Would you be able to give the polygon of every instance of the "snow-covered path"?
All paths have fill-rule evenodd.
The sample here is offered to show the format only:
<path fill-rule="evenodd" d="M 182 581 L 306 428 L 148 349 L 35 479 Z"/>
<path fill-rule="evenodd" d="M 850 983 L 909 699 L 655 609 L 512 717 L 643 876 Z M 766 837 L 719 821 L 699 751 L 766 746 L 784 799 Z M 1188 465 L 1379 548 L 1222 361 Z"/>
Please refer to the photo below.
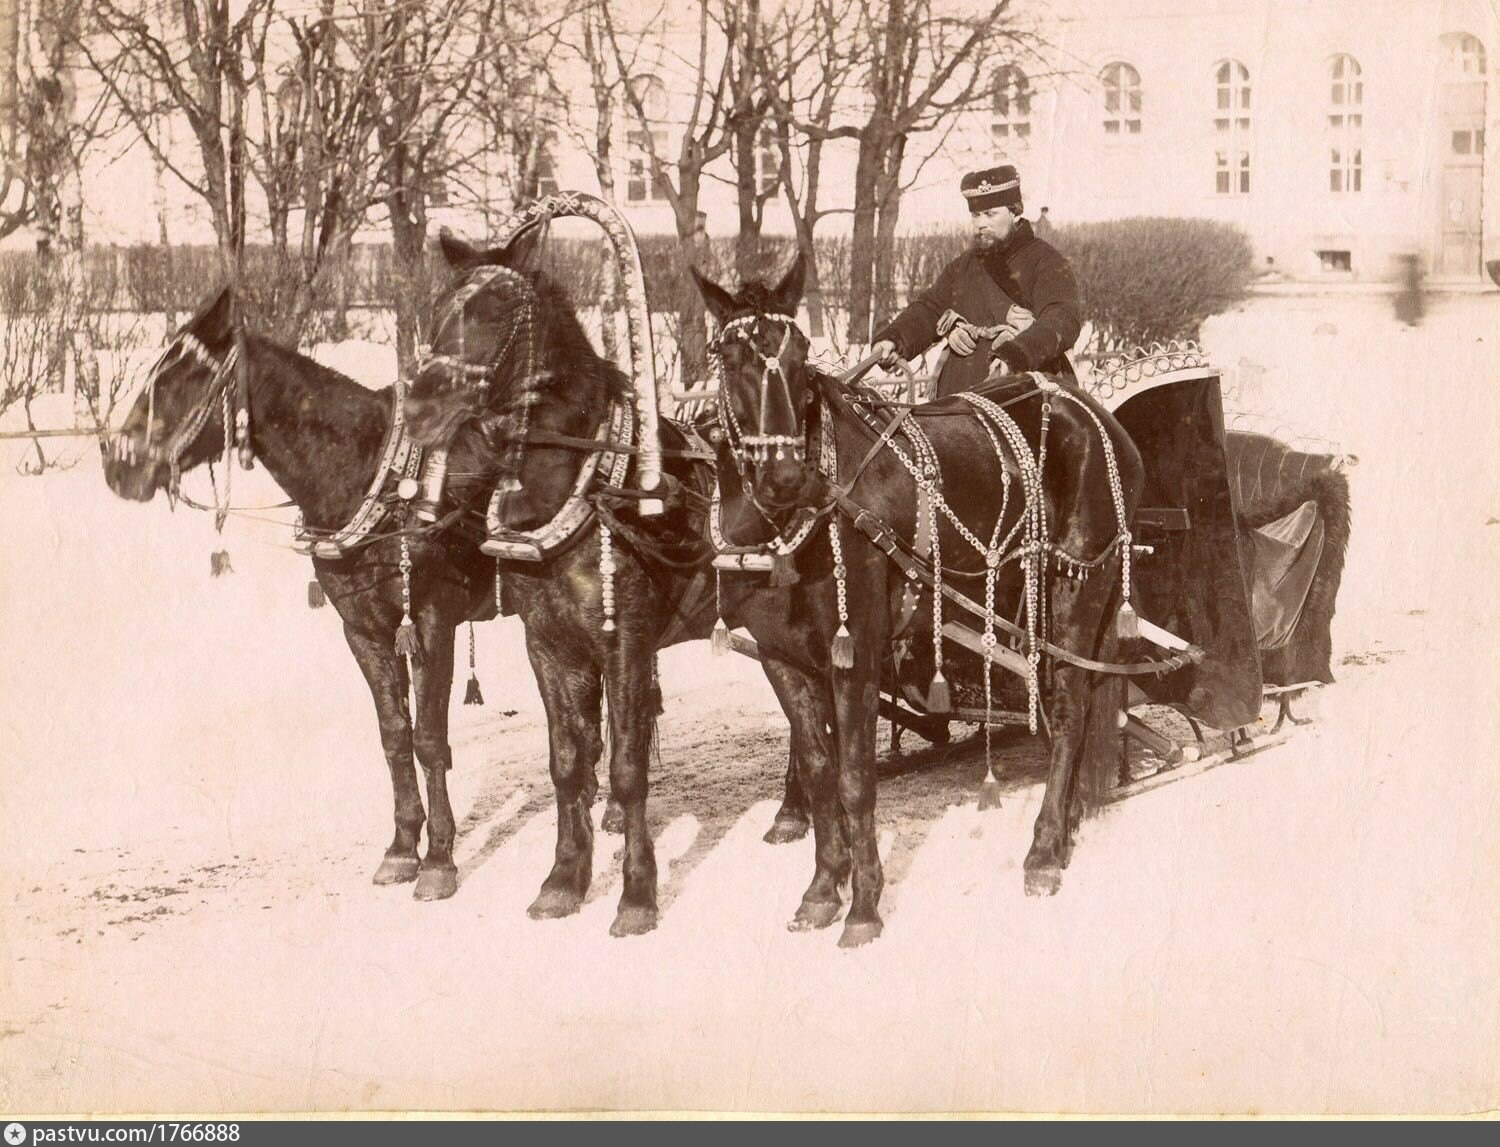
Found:
<path fill-rule="evenodd" d="M 0 584 L 0 1110 L 19 1111 L 624 1108 L 1158 1111 L 1459 1111 L 1500 1105 L 1500 786 L 1496 694 L 1500 297 L 1441 298 L 1420 330 L 1392 327 L 1386 299 L 1263 299 L 1213 323 L 1205 337 L 1245 408 L 1331 437 L 1362 460 L 1353 475 L 1356 525 L 1334 632 L 1342 682 L 1318 698 L 1319 722 L 1277 749 L 1135 798 L 1088 825 L 1058 897 L 1028 901 L 1019 874 L 1040 790 L 1021 784 L 1000 812 L 980 815 L 972 802 L 981 758 L 971 753 L 893 776 L 881 788 L 887 931 L 878 945 L 843 953 L 832 934 L 792 935 L 783 930 L 810 872 L 810 844 L 763 845 L 784 763 L 785 727 L 757 665 L 690 645 L 662 658 L 668 705 L 652 796 L 664 911 L 655 934 L 611 941 L 619 841 L 600 835 L 593 893 L 577 918 L 536 924 L 523 911 L 550 864 L 553 818 L 539 701 L 512 621 L 481 628 L 478 667 L 489 705 L 454 710 L 461 889 L 434 905 L 368 882 L 389 835 L 390 795 L 369 699 L 331 611 L 305 607 L 306 561 L 276 546 L 277 527 L 238 521 L 228 533 L 235 575 L 209 580 L 207 521 L 112 499 L 92 462 L 42 479 L 0 478 L 8 540 Z M 245 502 L 279 498 L 259 473 L 236 489 Z"/>

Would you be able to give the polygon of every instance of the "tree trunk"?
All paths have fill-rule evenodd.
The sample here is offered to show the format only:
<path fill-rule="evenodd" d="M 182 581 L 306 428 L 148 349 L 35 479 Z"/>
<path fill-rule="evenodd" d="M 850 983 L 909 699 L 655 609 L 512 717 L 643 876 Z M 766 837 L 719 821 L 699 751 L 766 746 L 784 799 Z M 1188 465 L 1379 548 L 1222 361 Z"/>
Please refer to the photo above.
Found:
<path fill-rule="evenodd" d="M 676 223 L 679 240 L 674 255 L 678 284 L 678 297 L 674 304 L 677 317 L 679 384 L 685 387 L 703 382 L 707 377 L 707 332 L 704 305 L 692 274 L 693 266 L 705 257 L 697 227 L 699 192 L 699 172 L 685 162 L 679 166 L 679 189 L 676 202 Z"/>
<path fill-rule="evenodd" d="M 425 296 L 425 285 L 422 265 L 425 236 L 425 220 L 416 218 L 407 203 L 408 196 L 400 191 L 387 196 L 386 201 L 392 229 L 392 249 L 395 292 L 396 342 L 399 374 L 408 378 L 415 373 L 420 332 L 421 301 Z"/>
<path fill-rule="evenodd" d="M 742 121 L 735 129 L 734 149 L 738 215 L 738 229 L 735 245 L 735 272 L 742 283 L 757 277 L 759 272 L 758 257 L 760 252 L 761 222 L 758 197 L 759 191 L 756 167 L 758 123 L 751 121 Z"/>
<path fill-rule="evenodd" d="M 885 146 L 883 134 L 872 127 L 861 136 L 856 167 L 848 304 L 849 314 L 848 337 L 851 343 L 866 344 L 870 341 L 874 262 L 876 255 L 879 182 L 882 174 L 882 156 Z"/>
<path fill-rule="evenodd" d="M 896 312 L 895 273 L 895 240 L 902 198 L 901 169 L 904 154 L 905 136 L 896 136 L 886 157 L 885 169 L 877 179 L 878 210 L 874 267 L 874 329 L 881 329 Z"/>

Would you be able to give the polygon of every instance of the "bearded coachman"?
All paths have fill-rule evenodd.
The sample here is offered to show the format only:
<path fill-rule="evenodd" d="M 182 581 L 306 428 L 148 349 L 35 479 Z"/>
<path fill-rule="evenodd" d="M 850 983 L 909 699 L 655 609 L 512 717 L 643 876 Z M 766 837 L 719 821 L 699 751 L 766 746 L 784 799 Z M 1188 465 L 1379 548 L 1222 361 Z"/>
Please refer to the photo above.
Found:
<path fill-rule="evenodd" d="M 876 335 L 872 349 L 888 367 L 920 354 L 941 338 L 949 349 L 937 376 L 937 398 L 972 389 L 994 374 L 1014 374 L 1035 370 L 1075 378 L 1066 352 L 1076 343 L 1081 327 L 1079 291 L 1069 263 L 1021 217 L 1023 203 L 1018 174 L 1014 166 L 1004 165 L 964 175 L 959 187 L 969 209 L 973 244 L 945 268 L 931 288 L 917 297 Z"/>

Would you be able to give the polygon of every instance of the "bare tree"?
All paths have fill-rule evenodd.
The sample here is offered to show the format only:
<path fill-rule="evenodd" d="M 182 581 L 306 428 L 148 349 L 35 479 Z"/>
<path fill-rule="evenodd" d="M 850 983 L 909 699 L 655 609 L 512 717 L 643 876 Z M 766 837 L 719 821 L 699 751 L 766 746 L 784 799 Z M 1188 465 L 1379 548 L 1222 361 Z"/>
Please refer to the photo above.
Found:
<path fill-rule="evenodd" d="M 463 140 L 462 128 L 471 115 L 471 103 L 489 46 L 487 34 L 496 0 L 396 0 L 361 0 L 359 19 L 353 23 L 349 42 L 373 95 L 376 154 L 376 196 L 385 209 L 392 238 L 393 266 L 397 284 L 395 309 L 398 362 L 403 373 L 413 369 L 429 290 L 424 261 L 429 206 L 446 188 L 445 179 L 459 169 L 462 159 L 453 146 Z"/>
<path fill-rule="evenodd" d="M 817 9 L 829 0 L 812 0 L 814 15 L 810 21 L 817 35 L 829 38 L 828 47 L 808 54 L 808 61 L 834 57 L 846 63 L 850 82 L 864 93 L 856 112 L 834 105 L 826 122 L 800 114 L 798 108 L 779 100 L 777 109 L 807 141 L 845 139 L 856 142 L 848 334 L 852 341 L 868 341 L 876 307 L 889 307 L 894 297 L 890 279 L 895 232 L 898 222 L 909 146 L 915 137 L 952 127 L 955 115 L 988 98 L 998 56 L 1007 56 L 1029 43 L 1029 36 L 1009 19 L 1009 0 L 970 12 L 939 0 L 857 0 L 841 10 L 837 25 Z"/>
<path fill-rule="evenodd" d="M 806 270 L 804 298 L 813 337 L 824 337 L 826 329 L 823 287 L 814 240 L 821 219 L 845 209 L 825 209 L 820 198 L 824 150 L 832 138 L 835 110 L 841 107 L 852 70 L 852 42 L 845 30 L 853 24 L 851 13 L 861 0 L 807 0 L 803 5 L 785 5 L 762 40 L 757 73 L 769 103 L 779 113 L 770 118 L 780 159 L 779 182 L 791 216 L 797 246 Z"/>
<path fill-rule="evenodd" d="M 84 0 L 17 0 L 0 8 L 0 238 L 28 225 L 35 231 L 38 252 L 47 255 L 60 245 L 78 249 L 82 244 L 82 164 L 86 153 L 103 132 L 103 101 L 80 98 L 78 45 L 86 17 Z"/>
<path fill-rule="evenodd" d="M 164 169 L 207 204 L 226 272 L 237 279 L 242 266 L 246 229 L 247 154 L 246 115 L 255 76 L 255 43 L 262 39 L 273 12 L 273 0 L 177 0 L 173 7 L 123 0 L 89 0 L 95 35 L 84 37 L 79 45 L 120 112 Z M 181 116 L 196 143 L 197 173 L 168 147 L 158 128 L 164 115 Z M 155 83 L 143 86 L 135 78 L 148 75 Z M 161 102 L 146 103 L 149 94 Z"/>
<path fill-rule="evenodd" d="M 688 385 L 707 376 L 707 356 L 705 312 L 691 277 L 691 268 L 705 257 L 706 238 L 699 227 L 700 194 L 708 167 L 730 151 L 733 140 L 729 78 L 731 52 L 724 36 L 726 6 L 738 0 L 697 0 L 694 34 L 683 35 L 684 50 L 674 51 L 676 44 L 662 38 L 655 46 L 657 56 L 674 69 L 689 95 L 674 150 L 670 155 L 658 142 L 659 117 L 647 106 L 648 92 L 637 69 L 642 45 L 664 25 L 661 11 L 633 29 L 624 24 L 618 0 L 599 0 L 600 27 L 614 57 L 616 68 L 626 81 L 622 89 L 626 109 L 649 168 L 650 182 L 670 204 L 679 241 L 676 249 L 677 297 L 674 301 L 682 381 Z"/>
<path fill-rule="evenodd" d="M 285 42 L 273 48 L 280 60 L 268 56 L 265 36 L 252 43 L 256 114 L 250 120 L 248 158 L 265 198 L 275 274 L 262 288 L 272 296 L 262 302 L 275 317 L 279 328 L 301 334 L 331 285 L 340 292 L 332 311 L 340 334 L 348 304 L 348 269 L 354 236 L 369 214 L 373 193 L 375 87 L 350 49 L 333 0 L 320 0 L 319 13 L 285 20 Z"/>

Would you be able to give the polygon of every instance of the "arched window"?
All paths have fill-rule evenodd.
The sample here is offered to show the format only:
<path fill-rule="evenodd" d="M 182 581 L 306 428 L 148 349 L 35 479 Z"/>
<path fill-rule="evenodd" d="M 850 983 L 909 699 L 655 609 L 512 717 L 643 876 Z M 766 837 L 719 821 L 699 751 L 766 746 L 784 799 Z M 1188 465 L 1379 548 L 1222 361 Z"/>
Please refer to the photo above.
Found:
<path fill-rule="evenodd" d="M 1251 91 L 1248 69 L 1239 61 L 1227 60 L 1217 65 L 1215 73 L 1216 91 L 1214 124 L 1215 128 L 1215 193 L 1226 195 L 1242 195 L 1250 192 L 1251 154 Z"/>
<path fill-rule="evenodd" d="M 1029 79 L 1021 69 L 1013 65 L 1006 65 L 996 72 L 992 92 L 992 118 L 991 127 L 992 139 L 998 150 L 1003 152 L 1019 141 L 1025 142 L 1029 137 L 1032 93 Z"/>
<path fill-rule="evenodd" d="M 1104 96 L 1104 130 L 1107 135 L 1140 134 L 1142 121 L 1142 92 L 1139 72 L 1130 64 L 1116 61 L 1106 65 L 1101 73 Z"/>
<path fill-rule="evenodd" d="M 1482 163 L 1484 144 L 1486 57 L 1482 42 L 1469 33 L 1449 33 L 1442 36 L 1443 68 L 1440 106 L 1448 141 L 1448 163 L 1457 162 L 1465 166 Z"/>
<path fill-rule="evenodd" d="M 667 112 L 667 98 L 665 86 L 655 75 L 639 75 L 630 80 L 632 98 L 629 109 L 636 126 L 627 132 L 627 199 L 631 202 L 668 199 L 666 182 L 658 173 L 657 164 L 666 161 L 667 133 L 664 124 Z"/>
<path fill-rule="evenodd" d="M 1329 186 L 1333 192 L 1359 192 L 1362 188 L 1362 100 L 1363 96 L 1362 71 L 1358 62 L 1350 56 L 1341 54 L 1333 58 L 1329 66 L 1330 85 L 1327 118 L 1330 163 Z"/>
<path fill-rule="evenodd" d="M 1450 33 L 1442 36 L 1441 43 L 1444 50 L 1444 64 L 1445 78 L 1450 80 L 1471 79 L 1481 79 L 1485 77 L 1486 61 L 1484 46 L 1479 39 L 1469 33 Z"/>

